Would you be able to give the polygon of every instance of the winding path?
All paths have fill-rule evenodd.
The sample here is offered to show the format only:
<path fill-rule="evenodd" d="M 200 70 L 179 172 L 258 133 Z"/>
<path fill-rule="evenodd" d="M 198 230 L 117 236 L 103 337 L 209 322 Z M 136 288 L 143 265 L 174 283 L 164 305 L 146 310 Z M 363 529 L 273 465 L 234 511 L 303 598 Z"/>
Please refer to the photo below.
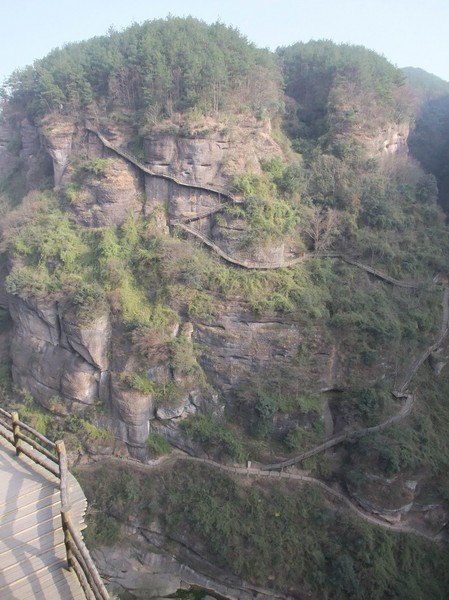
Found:
<path fill-rule="evenodd" d="M 191 221 L 196 217 L 185 220 L 172 220 L 172 224 L 193 235 L 214 251 L 215 253 L 228 262 L 247 269 L 260 270 L 270 270 L 284 268 L 289 268 L 315 258 L 334 258 L 361 269 L 379 279 L 389 284 L 408 289 L 416 289 L 434 284 L 430 281 L 398 280 L 370 266 L 337 252 L 309 252 L 289 260 L 266 262 L 259 262 L 236 258 L 226 253 L 207 236 L 192 226 L 188 225 L 186 221 Z M 198 219 L 203 217 L 197 216 Z"/>
<path fill-rule="evenodd" d="M 138 461 L 126 460 L 142 469 L 151 469 L 157 466 L 178 460 L 184 460 L 204 464 L 223 471 L 250 477 L 280 478 L 305 482 L 318 486 L 326 493 L 344 504 L 353 512 L 366 521 L 397 533 L 413 533 L 435 542 L 435 537 L 410 527 L 394 525 L 363 511 L 350 500 L 346 495 L 315 478 L 297 473 L 282 472 L 283 468 L 296 464 L 346 441 L 354 440 L 385 429 L 402 420 L 411 413 L 414 402 L 414 395 L 406 393 L 411 380 L 430 354 L 439 348 L 449 330 L 449 288 L 444 288 L 442 322 L 439 336 L 412 364 L 407 371 L 399 388 L 392 394 L 406 399 L 399 411 L 378 425 L 353 431 L 349 431 L 329 438 L 315 447 L 292 458 L 277 463 L 265 465 L 260 468 L 247 468 L 224 465 L 213 460 L 178 454 L 156 461 L 151 465 L 144 465 Z M 307 253 L 286 261 L 259 262 L 235 258 L 225 252 L 208 237 L 189 223 L 219 212 L 226 205 L 221 202 L 222 197 L 236 203 L 241 202 L 226 190 L 183 182 L 171 176 L 154 172 L 132 155 L 112 144 L 97 130 L 86 124 L 86 129 L 97 135 L 102 144 L 138 168 L 146 174 L 168 180 L 184 187 L 198 189 L 218 195 L 219 204 L 213 208 L 193 216 L 171 221 L 171 224 L 194 236 L 227 262 L 248 269 L 268 270 L 291 267 L 314 258 L 334 258 L 356 267 L 385 282 L 402 288 L 411 289 L 434 286 L 435 281 L 398 280 L 370 266 L 337 252 L 322 253 L 318 252 Z M 124 458 L 115 458 L 122 463 Z"/>
<path fill-rule="evenodd" d="M 95 134 L 104 146 L 138 168 L 145 174 L 173 182 L 182 187 L 197 189 L 218 195 L 219 204 L 212 208 L 189 217 L 171 220 L 172 225 L 178 227 L 198 239 L 227 262 L 248 269 L 267 270 L 292 267 L 314 258 L 336 258 L 361 269 L 379 279 L 402 288 L 414 289 L 431 284 L 432 282 L 407 280 L 398 280 L 368 265 L 362 263 L 352 258 L 336 252 L 323 253 L 319 252 L 311 252 L 288 260 L 268 262 L 253 261 L 237 258 L 230 255 L 223 250 L 209 238 L 197 229 L 188 224 L 193 221 L 208 217 L 222 210 L 226 205 L 221 201 L 223 197 L 234 203 L 241 204 L 239 200 L 228 191 L 224 189 L 184 182 L 172 176 L 154 172 L 134 156 L 113 144 L 102 135 L 98 130 L 87 124 L 86 129 Z"/>
<path fill-rule="evenodd" d="M 305 452 L 299 454 L 287 460 L 263 466 L 262 469 L 268 471 L 279 469 L 301 462 L 311 457 L 346 441 L 351 441 L 382 430 L 400 421 L 410 414 L 414 403 L 414 395 L 405 393 L 411 381 L 421 366 L 429 356 L 429 355 L 440 347 L 449 330 L 449 288 L 444 288 L 443 300 L 442 321 L 439 336 L 431 345 L 424 350 L 421 354 L 412 364 L 406 373 L 397 392 L 392 393 L 399 397 L 406 397 L 406 401 L 398 412 L 381 423 L 375 426 L 347 432 L 333 436 L 314 448 Z"/>
<path fill-rule="evenodd" d="M 262 468 L 248 467 L 242 467 L 222 464 L 211 459 L 202 458 L 188 455 L 180 451 L 176 450 L 169 455 L 145 464 L 135 459 L 111 456 L 105 459 L 123 464 L 124 462 L 143 472 L 146 472 L 181 461 L 191 462 L 204 465 L 234 475 L 245 477 L 275 480 L 290 480 L 309 484 L 317 486 L 334 499 L 342 503 L 352 512 L 370 524 L 381 527 L 395 533 L 412 533 L 431 541 L 438 541 L 435 536 L 408 526 L 400 525 L 394 525 L 383 519 L 370 514 L 363 510 L 353 502 L 342 492 L 337 490 L 320 480 L 311 476 L 298 473 L 278 471 L 267 471 Z M 105 457 L 101 456 L 99 460 L 103 461 Z"/>
<path fill-rule="evenodd" d="M 187 183 L 176 178 L 168 175 L 157 173 L 148 168 L 148 166 L 143 163 L 134 156 L 126 151 L 114 145 L 102 135 L 99 131 L 88 124 L 86 124 L 85 128 L 96 135 L 105 147 L 111 150 L 138 168 L 143 172 L 149 175 L 171 181 L 182 187 L 197 189 L 216 194 L 220 197 L 223 197 L 235 202 L 239 201 L 228 191 L 223 188 L 217 188 L 191 183 Z M 222 209 L 222 205 L 219 207 L 215 207 L 212 212 L 215 210 L 217 211 Z"/>

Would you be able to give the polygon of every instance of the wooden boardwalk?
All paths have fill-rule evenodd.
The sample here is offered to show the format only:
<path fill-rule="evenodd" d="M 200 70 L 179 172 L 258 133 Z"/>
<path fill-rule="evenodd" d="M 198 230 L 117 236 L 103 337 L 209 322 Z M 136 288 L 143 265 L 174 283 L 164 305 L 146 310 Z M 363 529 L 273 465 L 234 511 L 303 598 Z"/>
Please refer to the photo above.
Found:
<path fill-rule="evenodd" d="M 15 450 L 7 441 L 0 437 L 0 599 L 5 600 L 85 600 L 85 595 L 75 574 L 67 569 L 66 554 L 60 512 L 61 506 L 59 480 L 45 469 L 37 465 L 25 456 L 16 457 Z M 72 502 L 74 524 L 82 528 L 86 502 L 83 492 L 74 477 L 70 475 L 69 484 Z"/>

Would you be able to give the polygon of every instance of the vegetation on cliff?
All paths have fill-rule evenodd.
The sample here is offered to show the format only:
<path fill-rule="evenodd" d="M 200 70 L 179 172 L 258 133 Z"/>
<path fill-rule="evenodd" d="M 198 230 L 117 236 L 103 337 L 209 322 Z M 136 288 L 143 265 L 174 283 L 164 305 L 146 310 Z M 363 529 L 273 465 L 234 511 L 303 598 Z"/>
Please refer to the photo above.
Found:
<path fill-rule="evenodd" d="M 88 540 L 91 544 L 108 543 L 118 536 L 117 525 L 124 524 L 131 515 L 138 515 L 144 530 L 159 522 L 166 535 L 182 544 L 187 536 L 195 546 L 197 553 L 240 575 L 250 582 L 280 590 L 293 588 L 317 597 L 325 593 L 334 598 L 407 598 L 418 600 L 423 597 L 444 598 L 447 585 L 447 558 L 443 550 L 413 537 L 393 535 L 340 512 L 330 509 L 321 493 L 316 488 L 283 482 L 242 484 L 228 476 L 203 466 L 179 464 L 169 472 L 163 470 L 148 477 L 124 467 L 81 469 L 79 475 L 95 515 L 91 532 L 102 536 Z M 99 530 L 95 523 L 97 518 L 103 523 Z"/>
<path fill-rule="evenodd" d="M 8 294 L 29 302 L 57 303 L 59 318 L 71 309 L 78 327 L 106 314 L 112 332 L 109 342 L 107 374 L 126 396 L 124 420 L 141 401 L 145 434 L 158 409 L 188 406 L 192 413 L 176 430 L 181 440 L 220 459 L 242 461 L 284 455 L 316 446 L 329 432 L 322 413 L 329 404 L 335 430 L 378 423 L 398 407 L 389 393 L 412 358 L 432 341 L 440 321 L 441 289 L 431 281 L 446 270 L 449 242 L 444 216 L 437 204 L 446 172 L 439 151 L 446 148 L 437 120 L 448 114 L 443 96 L 434 101 L 430 131 L 439 130 L 438 151 L 427 152 L 424 112 L 414 138 L 415 154 L 439 180 L 406 155 L 403 129 L 417 103 L 400 72 L 383 58 L 363 48 L 321 41 L 281 48 L 275 54 L 256 48 L 235 30 L 218 23 L 209 26 L 194 19 L 169 18 L 138 25 L 85 42 L 68 45 L 12 76 L 5 88 L 4 121 L 14 132 L 7 147 L 9 170 L 1 180 L 2 246 Z M 315 491 L 256 485 L 247 490 L 232 480 L 191 467 L 148 482 L 120 469 L 112 482 L 107 472 L 97 473 L 95 507 L 101 511 L 96 530 L 102 541 L 113 541 L 120 532 L 114 520 L 135 514 L 146 523 L 161 518 L 168 536 L 183 530 L 223 567 L 258 584 L 273 580 L 277 589 L 323 590 L 337 598 L 421 597 L 431 584 L 433 597 L 443 597 L 446 584 L 441 551 L 361 525 L 332 510 Z M 449 492 L 443 476 L 447 469 L 449 421 L 443 406 L 447 384 L 434 382 L 426 372 L 415 388 L 427 390 L 407 422 L 347 446 L 335 473 L 328 457 L 306 464 L 324 477 L 347 482 L 352 490 L 364 491 L 371 470 L 379 477 L 411 477 L 424 470 L 437 478 L 429 487 L 431 500 L 447 506 Z M 249 269 L 230 264 L 185 235 L 179 225 L 180 213 L 208 209 L 212 190 L 188 179 L 189 173 L 176 173 L 166 192 L 147 190 L 152 176 L 124 160 L 84 126 L 85 118 L 144 163 L 149 145 L 155 144 L 156 166 L 169 179 L 157 145 L 165 134 L 172 150 L 181 139 L 188 147 L 190 165 L 195 162 L 196 140 L 251 148 L 253 168 L 227 154 L 235 170 L 216 172 L 231 194 L 199 224 L 198 233 L 213 237 L 212 246 L 228 243 L 227 256 L 234 252 L 257 265 L 279 253 L 299 260 L 291 268 Z M 50 191 L 48 164 L 39 177 L 25 173 L 28 159 L 22 148 L 24 124 L 45 138 L 46 149 L 63 172 L 60 188 Z M 89 422 L 108 422 L 95 405 L 81 417 L 64 414 L 58 424 L 91 444 L 111 442 Z M 223 416 L 211 400 L 218 377 L 207 344 L 196 344 L 195 334 L 200 330 L 230 358 L 218 402 L 228 404 Z M 273 346 L 265 357 L 258 346 L 257 330 L 268 327 L 294 331 L 279 348 L 266 333 Z M 95 215 L 115 202 L 116 181 L 133 189 L 128 206 L 97 221 Z M 379 280 L 343 256 L 383 271 L 394 278 L 424 282 L 407 290 Z M 146 456 L 167 454 L 171 447 L 161 433 L 153 430 L 139 447 Z M 46 429 L 48 414 L 25 397 L 28 415 Z M 68 129 L 71 135 L 63 170 L 55 145 Z M 250 147 L 248 137 L 238 136 L 236 122 L 262 145 Z M 54 397 L 45 404 L 57 412 L 66 399 Z M 250 338 L 249 350 L 242 350 L 242 333 Z M 322 389 L 336 393 L 328 403 Z M 199 170 L 211 166 L 199 161 Z"/>
<path fill-rule="evenodd" d="M 291 134 L 298 139 L 297 145 L 302 146 L 301 138 L 308 140 L 322 139 L 327 144 L 336 144 L 336 149 L 342 152 L 349 146 L 350 140 L 340 140 L 340 147 L 337 140 L 360 127 L 373 130 L 389 122 L 397 122 L 405 119 L 409 116 L 410 108 L 407 96 L 403 94 L 404 75 L 383 57 L 363 47 L 344 44 L 338 45 L 330 41 L 313 41 L 306 43 L 299 43 L 278 50 L 284 75 L 287 95 L 295 101 L 296 106 L 291 104 L 289 128 Z"/>

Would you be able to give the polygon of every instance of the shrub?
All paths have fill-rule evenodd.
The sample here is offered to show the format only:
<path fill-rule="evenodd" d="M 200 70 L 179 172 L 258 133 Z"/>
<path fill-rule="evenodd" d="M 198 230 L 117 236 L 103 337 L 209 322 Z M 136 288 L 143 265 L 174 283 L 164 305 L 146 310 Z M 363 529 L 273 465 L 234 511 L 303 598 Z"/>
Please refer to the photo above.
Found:
<path fill-rule="evenodd" d="M 268 177 L 261 176 L 254 174 L 245 174 L 243 175 L 235 176 L 231 187 L 231 191 L 236 194 L 241 195 L 248 199 L 256 197 L 265 200 L 270 200 L 276 196 L 276 187 L 270 180 Z"/>
<path fill-rule="evenodd" d="M 227 426 L 223 423 L 210 417 L 201 414 L 189 417 L 181 423 L 181 426 L 188 436 L 205 446 L 209 450 L 221 449 L 225 453 L 238 462 L 243 463 L 247 457 L 247 451 L 240 437 Z"/>
<path fill-rule="evenodd" d="M 166 407 L 170 407 L 177 406 L 185 393 L 185 390 L 173 380 L 171 380 L 166 383 L 161 384 L 156 386 L 155 395 L 155 401 L 157 406 Z"/>
<path fill-rule="evenodd" d="M 157 433 L 150 433 L 147 440 L 147 446 L 156 456 L 160 456 L 168 454 L 173 450 L 169 442 L 161 435 Z"/>
<path fill-rule="evenodd" d="M 83 536 L 89 549 L 93 549 L 104 545 L 109 546 L 118 542 L 120 538 L 121 528 L 119 522 L 115 519 L 101 511 L 92 509 L 88 509 L 86 516 L 86 529 L 84 532 Z"/>
<path fill-rule="evenodd" d="M 22 399 L 22 403 L 12 403 L 11 408 L 19 413 L 19 418 L 27 424 L 35 429 L 44 435 L 48 435 L 50 429 L 54 420 L 54 416 L 42 408 L 41 404 L 38 404 L 27 390 L 21 389 L 23 390 L 17 390 Z"/>
<path fill-rule="evenodd" d="M 181 336 L 173 339 L 170 343 L 170 363 L 175 372 L 179 375 L 184 376 L 192 376 L 196 378 L 198 383 L 205 386 L 205 375 L 197 361 L 194 346 L 191 340 Z"/>
<path fill-rule="evenodd" d="M 69 182 L 64 185 L 62 192 L 65 199 L 71 204 L 76 204 L 77 201 L 79 196 L 80 190 L 78 186 L 78 185 L 73 182 Z"/>
<path fill-rule="evenodd" d="M 40 296 L 50 290 L 54 289 L 52 278 L 45 268 L 36 269 L 29 267 L 23 267 L 21 268 L 14 268 L 5 279 L 5 288 L 8 293 L 12 295 L 16 295 L 22 298 L 26 298 L 36 296 Z"/>
<path fill-rule="evenodd" d="M 259 394 L 259 398 L 256 403 L 255 408 L 262 420 L 267 420 L 271 418 L 275 414 L 279 408 L 279 405 L 277 399 L 270 395 L 263 392 Z"/>
<path fill-rule="evenodd" d="M 303 427 L 298 427 L 286 435 L 284 442 L 287 448 L 291 451 L 296 451 L 298 450 L 305 451 L 312 447 L 319 442 L 321 435 L 315 431 L 310 429 L 306 429 Z"/>
<path fill-rule="evenodd" d="M 83 162 L 82 167 L 81 167 L 83 171 L 92 174 L 96 176 L 105 176 L 109 165 L 112 159 L 106 158 L 95 158 L 90 160 Z"/>
<path fill-rule="evenodd" d="M 131 388 L 140 392 L 143 394 L 150 395 L 155 392 L 155 386 L 154 382 L 150 380 L 145 372 L 133 373 L 124 372 L 119 375 L 119 378 L 124 382 Z"/>

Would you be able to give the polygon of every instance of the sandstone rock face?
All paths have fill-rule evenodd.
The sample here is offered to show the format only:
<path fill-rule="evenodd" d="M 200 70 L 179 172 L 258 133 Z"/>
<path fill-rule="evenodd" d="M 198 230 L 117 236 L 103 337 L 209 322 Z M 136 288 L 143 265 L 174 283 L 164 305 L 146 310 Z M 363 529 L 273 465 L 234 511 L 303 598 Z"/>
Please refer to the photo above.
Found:
<path fill-rule="evenodd" d="M 89 227 L 100 227 L 123 224 L 131 213 L 137 215 L 142 212 L 144 194 L 143 187 L 140 177 L 135 168 L 131 166 L 123 160 L 115 157 L 109 159 L 104 174 L 98 176 L 92 175 L 87 177 L 76 200 L 71 206 L 76 222 Z"/>
<path fill-rule="evenodd" d="M 126 590 L 135 599 L 155 599 L 169 596 L 176 593 L 182 587 L 181 576 L 175 570 L 164 563 L 170 563 L 170 559 L 159 554 L 149 552 L 145 552 L 145 568 L 143 568 L 138 556 L 130 547 L 122 547 L 111 549 L 106 548 L 95 551 L 94 556 L 100 572 L 105 573 L 120 591 Z M 177 564 L 174 558 L 173 563 Z"/>
<path fill-rule="evenodd" d="M 247 227 L 244 221 L 240 219 L 229 219 L 225 222 L 219 221 L 215 221 L 211 231 L 211 237 L 216 244 L 228 254 L 234 258 L 242 260 L 249 260 L 258 263 L 270 264 L 270 262 L 278 264 L 283 262 L 285 258 L 285 243 L 279 243 L 265 246 L 245 245 L 245 237 L 247 240 Z"/>
<path fill-rule="evenodd" d="M 24 300 L 12 295 L 9 299 L 9 308 L 13 323 L 11 338 L 11 352 L 13 380 L 18 386 L 26 389 L 40 401 L 44 403 L 59 396 L 68 406 L 82 412 L 84 407 L 94 403 L 99 397 L 102 374 L 107 365 L 105 348 L 109 345 L 109 325 L 105 316 L 100 317 L 98 328 L 88 325 L 85 329 L 82 324 L 71 321 L 65 320 L 57 303 L 44 300 Z"/>
<path fill-rule="evenodd" d="M 100 573 L 112 583 L 115 591 L 119 593 L 125 591 L 136 599 L 162 599 L 174 594 L 181 589 L 188 589 L 193 586 L 209 590 L 230 600 L 289 600 L 289 596 L 264 590 L 259 587 L 255 589 L 241 581 L 236 577 L 217 568 L 210 562 L 191 552 L 187 548 L 184 552 L 193 564 L 193 568 L 160 548 L 161 535 L 129 528 L 127 539 L 120 544 L 111 548 L 102 547 L 93 551 L 93 556 Z M 152 546 L 146 542 L 157 538 L 157 546 Z"/>
<path fill-rule="evenodd" d="M 149 420 L 155 416 L 155 410 L 153 398 L 152 394 L 144 394 L 137 390 L 130 389 L 122 382 L 116 374 L 112 374 L 111 379 L 111 400 L 113 413 L 117 418 L 119 432 L 119 436 L 128 444 L 133 448 L 140 448 L 144 447 L 149 434 L 150 429 Z"/>
<path fill-rule="evenodd" d="M 53 161 L 54 177 L 54 182 L 55 188 L 59 186 L 62 180 L 65 171 L 67 167 L 72 148 L 73 137 L 75 132 L 75 125 L 73 121 L 60 115 L 57 116 L 53 115 L 43 123 L 40 130 L 44 141 L 44 145 L 48 153 L 51 157 Z"/>
<path fill-rule="evenodd" d="M 173 181 L 153 176 L 145 175 L 145 184 L 146 211 L 150 212 L 158 208 L 159 211 L 166 210 L 171 218 L 190 217 L 210 211 L 220 205 L 220 194 L 191 187 L 180 185 Z"/>
<path fill-rule="evenodd" d="M 32 125 L 26 118 L 19 123 L 13 124 L 6 114 L 0 122 L 0 171 L 4 177 L 14 169 L 19 169 L 23 177 L 27 191 L 40 187 L 50 175 L 52 166 L 52 161 L 43 149 L 42 140 L 38 128 Z"/>
<path fill-rule="evenodd" d="M 180 404 L 176 407 L 159 407 L 156 411 L 156 417 L 161 420 L 169 420 L 174 419 L 179 417 L 183 414 L 190 403 L 187 395 L 187 398 L 183 399 Z"/>
<path fill-rule="evenodd" d="M 9 172 L 14 165 L 14 158 L 10 151 L 10 145 L 12 141 L 15 137 L 16 133 L 13 127 L 5 118 L 0 121 L 0 171 L 5 174 Z"/>
<path fill-rule="evenodd" d="M 366 146 L 371 155 L 374 157 L 380 156 L 385 157 L 396 155 L 408 155 L 408 146 L 407 142 L 410 131 L 410 127 L 409 123 L 405 123 L 399 124 L 391 123 L 380 131 L 375 137 L 368 138 L 366 141 Z"/>
<path fill-rule="evenodd" d="M 187 183 L 193 183 L 213 187 L 221 181 L 221 166 L 225 152 L 229 149 L 229 140 L 223 139 L 203 138 L 189 139 L 161 133 L 145 139 L 145 152 L 146 160 L 151 170 L 158 174 L 169 175 L 178 178 Z"/>
<path fill-rule="evenodd" d="M 195 325 L 194 341 L 208 350 L 199 360 L 208 377 L 208 381 L 232 404 L 232 390 L 249 382 L 252 375 L 269 377 L 270 373 L 282 372 L 285 380 L 296 381 L 300 387 L 298 391 L 304 390 L 317 391 L 335 384 L 332 378 L 332 352 L 326 343 L 317 336 L 316 346 L 310 349 L 310 358 L 302 365 L 296 360 L 299 346 L 304 340 L 299 323 L 280 320 L 257 320 L 253 315 L 243 312 L 242 307 L 237 304 L 228 303 L 226 307 L 220 305 L 219 315 L 212 321 L 204 321 Z"/>
<path fill-rule="evenodd" d="M 189 217 L 204 213 L 220 205 L 222 201 L 220 194 L 195 187 L 188 187 L 189 183 L 222 191 L 228 190 L 233 176 L 243 172 L 260 173 L 260 160 L 266 160 L 274 156 L 282 156 L 282 150 L 271 136 L 271 126 L 269 121 L 260 121 L 248 118 L 235 124 L 227 130 L 217 130 L 216 123 L 211 125 L 211 131 L 192 133 L 190 137 L 183 137 L 181 133 L 175 134 L 165 131 L 157 131 L 147 135 L 144 142 L 145 160 L 149 169 L 156 174 L 173 177 L 184 185 L 179 185 L 172 181 L 147 175 L 145 179 L 146 210 L 152 210 L 157 206 L 166 205 L 171 218 Z M 208 228 L 209 224 L 196 222 L 196 226 Z"/>
<path fill-rule="evenodd" d="M 183 136 L 182 129 L 175 134 L 170 132 L 172 125 L 165 131 L 154 131 L 146 136 L 144 146 L 146 161 L 150 169 L 158 174 L 173 176 L 187 184 L 192 183 L 216 188 L 227 187 L 232 176 L 244 172 L 260 173 L 260 160 L 266 160 L 274 156 L 282 156 L 282 148 L 273 140 L 270 120 L 258 120 L 252 117 L 244 117 L 232 124 L 219 126 L 216 122 L 205 120 L 203 129 L 192 130 L 188 137 Z"/>
<path fill-rule="evenodd" d="M 107 371 L 109 367 L 108 350 L 108 345 L 111 335 L 111 327 L 110 320 L 107 314 L 101 315 L 95 318 L 92 322 L 86 323 L 81 325 L 72 311 L 60 315 L 62 328 L 62 345 L 70 349 L 77 353 L 88 363 L 95 367 L 101 372 Z"/>

